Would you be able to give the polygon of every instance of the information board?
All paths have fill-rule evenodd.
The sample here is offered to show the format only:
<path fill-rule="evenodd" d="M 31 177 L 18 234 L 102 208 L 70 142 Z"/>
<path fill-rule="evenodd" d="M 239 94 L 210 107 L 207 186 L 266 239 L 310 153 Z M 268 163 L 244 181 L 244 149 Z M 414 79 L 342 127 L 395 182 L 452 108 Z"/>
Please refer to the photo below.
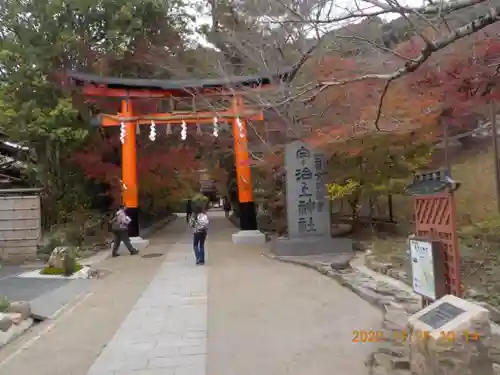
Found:
<path fill-rule="evenodd" d="M 412 285 L 415 292 L 430 299 L 435 300 L 438 298 L 436 294 L 436 283 L 434 271 L 434 264 L 432 242 L 415 239 L 410 239 L 409 243 L 410 247 L 410 252 L 412 272 Z"/>

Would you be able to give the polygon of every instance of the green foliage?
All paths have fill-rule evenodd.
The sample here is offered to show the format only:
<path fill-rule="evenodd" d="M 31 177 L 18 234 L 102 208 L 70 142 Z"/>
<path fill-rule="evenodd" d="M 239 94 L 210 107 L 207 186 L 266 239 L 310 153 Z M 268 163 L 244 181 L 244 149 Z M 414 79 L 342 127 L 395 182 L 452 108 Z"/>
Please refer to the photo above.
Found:
<path fill-rule="evenodd" d="M 65 275 L 65 271 L 63 268 L 47 267 L 46 267 L 40 271 L 41 276 L 42 275 Z M 78 263 L 74 263 L 74 270 L 70 275 L 81 270 L 84 267 Z"/>
<path fill-rule="evenodd" d="M 327 188 L 329 199 L 332 200 L 348 197 L 354 194 L 360 187 L 360 183 L 351 179 L 347 179 L 347 181 L 343 184 L 339 184 L 335 183 L 327 184 Z"/>
<path fill-rule="evenodd" d="M 69 213 L 68 212 L 67 223 L 59 226 L 54 226 L 48 235 L 44 244 L 40 246 L 37 252 L 40 255 L 49 256 L 56 247 L 63 246 L 71 246 L 78 247 L 82 246 L 86 243 L 102 243 L 108 234 L 105 215 L 86 210 L 79 209 Z"/>
<path fill-rule="evenodd" d="M 193 203 L 201 204 L 205 203 L 208 203 L 209 199 L 205 195 L 198 193 L 199 194 L 195 194 L 192 199 Z"/>
<path fill-rule="evenodd" d="M 65 276 L 69 276 L 76 272 L 76 254 L 74 250 L 72 249 L 68 249 L 68 251 L 64 254 L 63 261 L 63 273 Z"/>
<path fill-rule="evenodd" d="M 192 197 L 192 203 L 193 207 L 208 208 L 209 200 L 205 195 L 198 193 Z"/>
<path fill-rule="evenodd" d="M 50 255 L 55 248 L 64 245 L 65 242 L 64 237 L 60 237 L 55 235 L 52 235 L 44 245 L 39 247 L 37 251 L 37 253 L 46 255 Z"/>
<path fill-rule="evenodd" d="M 335 144 L 337 152 L 329 159 L 329 183 L 327 183 L 328 194 L 330 199 L 345 199 L 352 207 L 353 215 L 357 216 L 360 201 L 374 200 L 382 195 L 403 193 L 410 177 L 413 172 L 424 167 L 430 162 L 432 154 L 432 146 L 416 139 L 411 135 L 383 134 L 381 135 L 368 135 L 348 141 L 340 146 Z"/>
<path fill-rule="evenodd" d="M 157 76 L 165 73 L 149 60 L 154 58 L 168 65 L 171 58 L 177 54 L 189 33 L 189 25 L 194 19 L 185 13 L 184 0 L 161 2 L 150 0 L 139 2 L 127 0 L 50 0 L 46 1 L 34 0 L 20 1 L 7 0 L 2 5 L 0 16 L 2 27 L 0 50 L 1 79 L 0 90 L 0 130 L 7 134 L 8 138 L 31 148 L 33 152 L 25 177 L 32 185 L 43 187 L 44 227 L 50 228 L 72 222 L 72 211 L 88 210 L 89 204 L 86 175 L 76 166 L 72 156 L 88 142 L 88 107 L 81 97 L 71 97 L 63 82 L 64 78 L 61 73 L 69 69 L 119 76 Z"/>
<path fill-rule="evenodd" d="M 285 190 L 286 190 L 283 178 L 284 176 L 281 171 L 274 171 L 264 166 L 255 169 L 253 177 L 254 183 L 255 201 L 261 210 L 258 220 L 259 228 L 266 232 L 276 232 L 280 235 L 285 234 L 287 226 L 286 219 L 286 197 Z"/>
<path fill-rule="evenodd" d="M 460 236 L 464 238 L 473 238 L 486 241 L 500 243 L 500 217 L 493 217 L 493 218 L 462 227 L 459 232 Z"/>
<path fill-rule="evenodd" d="M 0 313 L 5 312 L 6 312 L 10 305 L 9 300 L 5 297 L 0 297 Z"/>

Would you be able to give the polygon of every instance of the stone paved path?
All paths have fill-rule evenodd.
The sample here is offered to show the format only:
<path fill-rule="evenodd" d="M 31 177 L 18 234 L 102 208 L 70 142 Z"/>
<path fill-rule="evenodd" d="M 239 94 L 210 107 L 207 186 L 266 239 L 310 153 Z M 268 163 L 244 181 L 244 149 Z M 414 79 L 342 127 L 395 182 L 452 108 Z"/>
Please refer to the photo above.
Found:
<path fill-rule="evenodd" d="M 189 242 L 175 244 L 168 254 L 167 258 L 118 331 L 89 370 L 88 375 L 205 375 L 206 360 L 207 320 L 207 268 L 194 266 Z"/>
<path fill-rule="evenodd" d="M 349 375 L 368 375 L 364 360 L 372 348 L 367 344 L 352 344 L 352 330 L 366 330 L 379 328 L 381 317 L 377 310 L 331 280 L 311 270 L 270 260 L 260 254 L 261 249 L 233 246 L 230 234 L 236 230 L 218 212 L 210 213 L 212 222 L 207 245 L 208 254 L 207 265 L 203 267 L 194 265 L 189 231 L 181 217 L 154 240 L 147 251 L 166 253 L 165 257 L 154 259 L 123 257 L 106 261 L 109 268 L 115 270 L 108 278 L 97 283 L 92 295 L 71 314 L 59 319 L 52 330 L 40 337 L 38 341 L 2 365 L 3 356 L 0 350 L 0 375 L 35 373 L 41 375 L 277 375 L 329 375 L 333 373 Z"/>

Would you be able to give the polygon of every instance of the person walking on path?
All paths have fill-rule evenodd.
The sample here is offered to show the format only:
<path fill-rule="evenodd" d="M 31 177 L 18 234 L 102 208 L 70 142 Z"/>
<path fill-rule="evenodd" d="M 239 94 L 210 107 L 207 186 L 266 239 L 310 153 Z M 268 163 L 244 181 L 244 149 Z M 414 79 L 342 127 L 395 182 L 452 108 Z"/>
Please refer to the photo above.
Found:
<path fill-rule="evenodd" d="M 114 236 L 112 252 L 112 257 L 119 257 L 118 250 L 122 241 L 132 256 L 138 254 L 138 250 L 134 248 L 130 241 L 128 233 L 128 226 L 131 222 L 131 218 L 126 214 L 124 206 L 121 204 L 115 215 L 111 220 L 111 231 L 113 232 Z"/>
<path fill-rule="evenodd" d="M 192 202 L 191 199 L 188 199 L 186 205 L 186 223 L 189 223 L 190 218 L 192 215 L 193 210 L 192 206 Z"/>
<path fill-rule="evenodd" d="M 225 214 L 226 218 L 229 218 L 229 216 L 231 209 L 231 205 L 226 195 L 223 199 L 223 207 Z"/>
<path fill-rule="evenodd" d="M 194 252 L 196 260 L 196 265 L 205 265 L 205 242 L 207 235 L 209 221 L 208 217 L 206 213 L 206 209 L 195 205 L 189 224 L 193 229 L 193 242 Z"/>

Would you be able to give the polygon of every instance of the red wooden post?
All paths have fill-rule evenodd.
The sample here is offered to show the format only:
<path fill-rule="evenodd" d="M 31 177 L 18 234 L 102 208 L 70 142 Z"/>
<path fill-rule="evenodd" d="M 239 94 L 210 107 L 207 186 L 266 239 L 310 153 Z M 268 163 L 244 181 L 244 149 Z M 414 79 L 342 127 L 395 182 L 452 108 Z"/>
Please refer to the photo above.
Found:
<path fill-rule="evenodd" d="M 416 227 L 416 236 L 423 237 L 427 237 L 439 239 L 443 245 L 445 265 L 446 293 L 460 297 L 462 293 L 460 273 L 460 255 L 458 243 L 458 239 L 456 219 L 456 208 L 454 196 L 452 192 L 447 191 L 428 195 L 413 196 Z"/>

